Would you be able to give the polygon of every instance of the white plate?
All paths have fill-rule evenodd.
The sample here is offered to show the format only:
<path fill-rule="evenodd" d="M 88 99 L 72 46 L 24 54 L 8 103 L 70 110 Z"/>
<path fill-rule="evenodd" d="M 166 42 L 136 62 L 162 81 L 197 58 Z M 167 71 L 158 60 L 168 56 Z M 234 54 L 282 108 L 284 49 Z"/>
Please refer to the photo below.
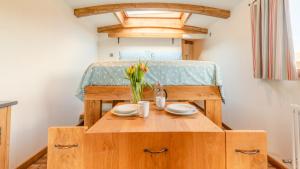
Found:
<path fill-rule="evenodd" d="M 135 111 L 131 113 L 123 114 L 122 112 L 121 114 L 119 113 L 114 112 L 116 111 L 112 111 L 112 115 L 113 114 L 117 116 L 126 117 L 138 115 L 138 113 L 139 112 Z"/>
<path fill-rule="evenodd" d="M 125 105 L 120 105 L 115 107 L 113 110 L 115 113 L 120 114 L 133 114 L 131 113 L 136 112 L 138 107 L 137 108 L 137 104 L 123 104 Z"/>
<path fill-rule="evenodd" d="M 176 115 L 185 116 L 197 114 L 198 112 L 199 111 L 195 110 L 183 113 L 173 112 L 175 111 L 170 110 L 167 108 L 166 107 L 165 111 L 171 114 Z"/>
<path fill-rule="evenodd" d="M 169 104 L 166 108 L 170 111 L 181 114 L 187 113 L 190 114 L 188 113 L 198 110 L 195 107 L 189 104 Z"/>

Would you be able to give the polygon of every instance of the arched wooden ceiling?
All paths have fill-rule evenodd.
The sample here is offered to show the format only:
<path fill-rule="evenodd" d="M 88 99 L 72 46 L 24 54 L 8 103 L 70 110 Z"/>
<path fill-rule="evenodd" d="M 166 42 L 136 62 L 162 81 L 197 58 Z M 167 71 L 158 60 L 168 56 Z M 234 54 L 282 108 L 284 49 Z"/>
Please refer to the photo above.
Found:
<path fill-rule="evenodd" d="M 170 37 L 179 38 L 183 36 L 183 34 L 207 34 L 208 30 L 207 28 L 191 26 L 185 24 L 192 14 L 204 15 L 217 18 L 226 19 L 230 17 L 230 12 L 229 10 L 205 6 L 201 5 L 197 5 L 177 3 L 151 3 L 147 2 L 145 3 L 129 3 L 109 4 L 105 4 L 94 6 L 79 8 L 74 9 L 74 15 L 78 17 L 83 17 L 102 14 L 109 13 L 114 13 L 120 24 L 106 26 L 98 28 L 98 32 L 101 33 L 105 32 L 109 34 L 110 37 Z M 144 10 L 176 11 L 182 13 L 181 18 L 163 18 L 157 17 L 153 18 L 149 17 L 145 18 L 139 18 L 129 17 L 126 15 L 126 11 L 142 11 Z"/>

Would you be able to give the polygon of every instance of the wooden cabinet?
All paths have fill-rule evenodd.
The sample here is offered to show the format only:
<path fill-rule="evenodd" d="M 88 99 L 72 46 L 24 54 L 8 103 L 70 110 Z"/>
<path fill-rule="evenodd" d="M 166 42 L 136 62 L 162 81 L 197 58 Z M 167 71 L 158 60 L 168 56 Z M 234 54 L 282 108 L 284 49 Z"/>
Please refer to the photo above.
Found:
<path fill-rule="evenodd" d="M 48 159 L 47 168 L 50 169 L 84 169 L 84 159 L 83 161 L 84 153 L 84 135 L 86 128 L 84 127 L 71 127 L 69 128 L 49 128 L 48 133 Z"/>
<path fill-rule="evenodd" d="M 11 108 L 9 107 L 3 107 L 5 108 L 0 108 L 0 169 L 8 169 L 9 167 L 9 146 L 10 138 L 9 140 L 10 134 L 10 118 Z"/>
<path fill-rule="evenodd" d="M 86 128 L 49 128 L 48 159 L 48 168 L 51 169 L 120 169 L 267 169 L 266 133 L 261 131 L 224 131 L 200 112 L 192 116 L 175 116 L 153 109 L 153 103 L 149 117 L 145 119 L 137 117 L 119 117 L 115 116 L 110 112 L 106 113 L 99 121 L 86 131 Z"/>
<path fill-rule="evenodd" d="M 266 133 L 262 131 L 236 131 L 232 130 L 234 131 L 226 131 L 226 153 L 227 169 L 267 169 L 267 144 Z"/>

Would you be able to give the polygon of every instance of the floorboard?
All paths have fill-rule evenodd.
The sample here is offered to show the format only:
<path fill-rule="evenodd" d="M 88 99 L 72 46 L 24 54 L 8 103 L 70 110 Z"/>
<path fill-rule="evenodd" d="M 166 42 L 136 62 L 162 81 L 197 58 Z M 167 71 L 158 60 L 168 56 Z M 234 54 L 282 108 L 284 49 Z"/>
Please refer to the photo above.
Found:
<path fill-rule="evenodd" d="M 32 165 L 27 169 L 47 169 L 47 155 L 44 156 L 33 164 L 34 165 Z M 276 169 L 276 168 L 272 166 L 269 164 L 268 169 Z"/>

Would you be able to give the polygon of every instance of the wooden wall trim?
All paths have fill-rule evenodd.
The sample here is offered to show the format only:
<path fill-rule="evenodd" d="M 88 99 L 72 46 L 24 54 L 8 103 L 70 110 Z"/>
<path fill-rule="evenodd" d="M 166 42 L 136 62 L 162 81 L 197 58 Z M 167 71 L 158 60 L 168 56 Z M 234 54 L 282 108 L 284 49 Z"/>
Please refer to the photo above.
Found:
<path fill-rule="evenodd" d="M 117 12 L 123 10 L 149 9 L 156 10 L 169 10 L 188 13 L 192 13 L 210 16 L 216 17 L 223 18 L 225 19 L 230 17 L 230 11 L 228 10 L 205 6 L 188 4 L 174 3 L 122 3 L 118 4 L 108 4 L 95 6 L 80 8 L 74 9 L 74 12 L 75 16 L 80 17 L 94 15 L 106 13 L 110 13 Z"/>
<path fill-rule="evenodd" d="M 35 154 L 31 157 L 16 168 L 17 169 L 27 169 L 29 167 L 45 155 L 47 154 L 47 147 L 44 148 Z"/>
<path fill-rule="evenodd" d="M 268 163 L 272 165 L 274 167 L 278 169 L 288 169 L 288 168 L 283 162 L 279 161 L 273 157 L 272 157 L 269 153 L 267 157 L 268 159 Z M 222 124 L 223 128 L 223 129 L 227 130 L 231 130 L 233 129 L 224 123 Z"/>

